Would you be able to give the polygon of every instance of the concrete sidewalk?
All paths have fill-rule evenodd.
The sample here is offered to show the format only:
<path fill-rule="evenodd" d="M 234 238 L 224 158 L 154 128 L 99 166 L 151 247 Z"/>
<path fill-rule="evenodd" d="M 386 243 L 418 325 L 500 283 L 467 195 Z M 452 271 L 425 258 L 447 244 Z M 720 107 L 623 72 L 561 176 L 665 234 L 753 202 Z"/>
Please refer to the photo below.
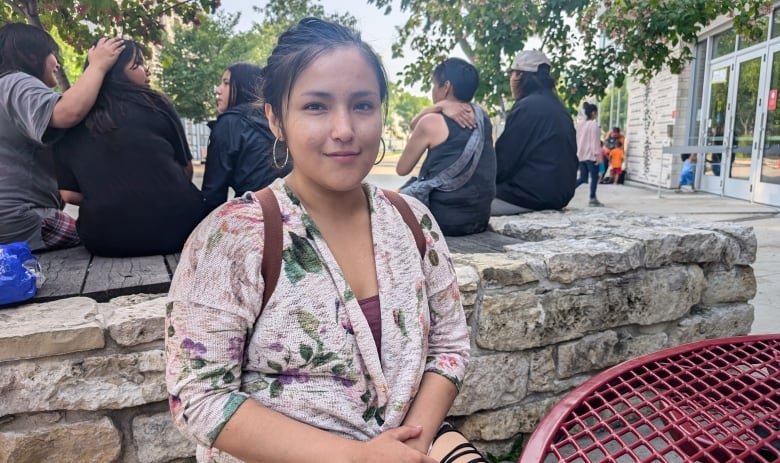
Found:
<path fill-rule="evenodd" d="M 719 222 L 734 222 L 740 225 L 753 227 L 758 241 L 757 257 L 753 267 L 757 283 L 757 295 L 751 302 L 755 308 L 755 318 L 752 329 L 752 334 L 780 333 L 780 209 L 772 207 L 700 192 L 690 193 L 678 193 L 668 190 L 661 190 L 660 198 L 657 189 L 639 184 L 630 183 L 625 185 L 598 185 L 597 198 L 607 207 L 653 215 L 677 215 L 704 221 Z M 589 192 L 588 185 L 583 185 L 578 188 L 569 207 L 588 208 Z"/>

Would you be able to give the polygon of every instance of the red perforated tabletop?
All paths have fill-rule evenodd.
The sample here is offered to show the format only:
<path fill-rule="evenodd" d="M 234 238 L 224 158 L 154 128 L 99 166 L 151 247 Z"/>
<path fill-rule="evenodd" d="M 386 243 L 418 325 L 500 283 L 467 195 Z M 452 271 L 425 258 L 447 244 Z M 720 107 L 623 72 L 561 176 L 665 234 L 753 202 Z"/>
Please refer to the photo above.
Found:
<path fill-rule="evenodd" d="M 780 462 L 780 334 L 717 339 L 693 343 L 661 351 L 622 363 L 593 377 L 566 395 L 543 419 L 527 443 L 519 463 L 542 462 L 695 462 L 710 463 L 733 462 Z"/>

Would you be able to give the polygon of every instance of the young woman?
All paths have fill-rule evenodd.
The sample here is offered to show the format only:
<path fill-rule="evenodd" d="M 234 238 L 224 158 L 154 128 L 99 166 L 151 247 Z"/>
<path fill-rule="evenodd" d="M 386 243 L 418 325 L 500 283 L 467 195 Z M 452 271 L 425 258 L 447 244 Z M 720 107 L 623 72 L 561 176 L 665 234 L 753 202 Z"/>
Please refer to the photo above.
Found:
<path fill-rule="evenodd" d="M 267 64 L 263 90 L 266 112 L 275 138 L 277 163 L 293 160 L 292 173 L 268 187 L 281 211 L 283 249 L 264 250 L 265 220 L 256 195 L 251 192 L 220 207 L 198 226 L 185 247 L 171 288 L 166 320 L 167 383 L 174 422 L 183 433 L 198 444 L 197 458 L 202 462 L 268 461 L 273 462 L 339 461 L 370 462 L 436 462 L 426 454 L 461 385 L 469 356 L 469 339 L 453 267 L 438 225 L 420 202 L 405 198 L 426 239 L 425 259 L 421 259 L 412 231 L 381 189 L 363 182 L 378 154 L 388 87 L 384 70 L 376 54 L 354 32 L 333 23 L 307 17 L 281 35 Z M 264 285 L 260 264 L 275 251 L 282 253 L 283 266 L 275 288 L 261 314 Z M 472 446 L 462 455 L 445 461 L 481 461 Z M 464 440 L 454 432 L 445 432 L 444 437 Z"/>
<path fill-rule="evenodd" d="M 286 175 L 291 169 L 291 163 L 278 168 L 273 165 L 271 153 L 274 137 L 269 128 L 263 107 L 259 102 L 259 95 L 262 78 L 262 68 L 248 63 L 237 63 L 228 67 L 224 72 L 220 85 L 216 88 L 218 119 L 209 123 L 211 131 L 202 189 L 208 211 L 215 208 L 227 200 L 229 186 L 238 195 L 248 191 L 256 191 L 268 185 L 275 179 Z"/>
<path fill-rule="evenodd" d="M 126 45 L 115 64 L 107 74 L 95 104 L 84 121 L 70 131 L 55 147 L 59 188 L 63 198 L 68 202 L 80 206 L 77 228 L 85 247 L 96 255 L 119 257 L 174 253 L 180 251 L 186 238 L 204 215 L 203 197 L 191 181 L 192 171 L 191 156 L 180 120 L 169 101 L 161 94 L 149 88 L 149 73 L 144 64 L 143 52 L 139 44 L 126 39 Z M 89 70 L 93 64 L 88 59 L 85 70 Z"/>
<path fill-rule="evenodd" d="M 587 102 L 583 102 L 583 109 L 586 119 L 579 122 L 576 130 L 577 154 L 579 161 L 579 177 L 576 184 L 577 188 L 580 184 L 588 183 L 588 174 L 590 177 L 590 194 L 589 206 L 602 206 L 596 196 L 596 192 L 599 181 L 598 165 L 601 151 L 601 145 L 600 141 L 601 131 L 597 123 L 598 113 L 598 109 L 596 105 Z"/>
<path fill-rule="evenodd" d="M 56 57 L 58 48 L 51 36 L 41 29 L 29 25 L 13 23 L 0 27 L 0 102 L 0 175 L 0 244 L 23 241 L 33 250 L 53 249 L 77 245 L 79 241 L 74 219 L 61 210 L 64 204 L 58 192 L 51 150 L 51 143 L 63 134 L 63 129 L 74 126 L 82 119 L 93 104 L 106 72 L 113 65 L 125 45 L 120 39 L 102 39 L 88 51 L 88 57 L 95 64 L 67 91 L 61 95 L 50 89 L 56 86 L 55 73 L 60 69 Z"/>

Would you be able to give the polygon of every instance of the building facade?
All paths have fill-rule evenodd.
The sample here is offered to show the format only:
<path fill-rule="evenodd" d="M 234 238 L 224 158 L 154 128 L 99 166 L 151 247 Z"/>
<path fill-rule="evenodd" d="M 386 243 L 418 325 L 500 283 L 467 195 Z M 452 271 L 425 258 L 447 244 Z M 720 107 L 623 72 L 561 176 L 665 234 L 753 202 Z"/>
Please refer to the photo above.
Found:
<path fill-rule="evenodd" d="M 780 88 L 780 8 L 777 4 L 771 13 L 759 20 L 765 34 L 759 40 L 750 40 L 735 33 L 729 20 L 724 18 L 703 29 L 695 48 L 695 58 L 680 76 L 663 71 L 646 85 L 635 81 L 631 83 L 628 116 L 625 133 L 627 137 L 626 162 L 627 176 L 630 180 L 666 188 L 677 188 L 683 153 L 698 152 L 695 188 L 708 192 L 780 207 L 780 109 L 777 101 Z"/>

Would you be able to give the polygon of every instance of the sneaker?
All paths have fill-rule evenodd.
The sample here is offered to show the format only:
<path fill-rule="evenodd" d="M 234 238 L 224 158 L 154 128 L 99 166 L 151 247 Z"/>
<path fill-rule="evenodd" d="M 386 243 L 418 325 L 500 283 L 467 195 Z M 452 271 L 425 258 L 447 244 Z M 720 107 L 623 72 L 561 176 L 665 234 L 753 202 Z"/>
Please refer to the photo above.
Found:
<path fill-rule="evenodd" d="M 590 199 L 589 204 L 590 207 L 603 207 L 604 205 L 595 198 L 591 198 L 593 199 Z"/>

